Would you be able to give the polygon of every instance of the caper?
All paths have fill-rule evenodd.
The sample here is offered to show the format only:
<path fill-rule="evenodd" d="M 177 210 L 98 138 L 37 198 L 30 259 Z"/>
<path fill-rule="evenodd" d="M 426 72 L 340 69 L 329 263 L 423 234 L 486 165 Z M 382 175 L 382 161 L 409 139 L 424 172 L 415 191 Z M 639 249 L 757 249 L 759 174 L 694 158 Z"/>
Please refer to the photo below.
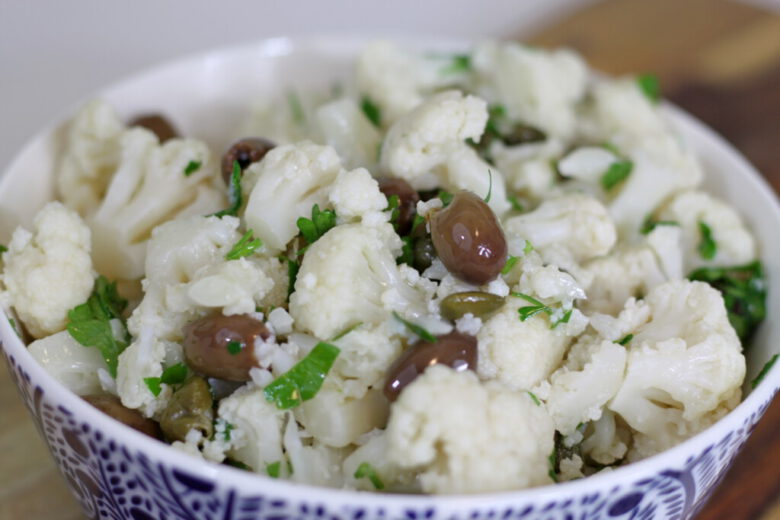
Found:
<path fill-rule="evenodd" d="M 379 186 L 380 190 L 389 200 L 391 196 L 395 195 L 399 198 L 398 213 L 398 218 L 396 222 L 396 229 L 399 235 L 406 235 L 410 231 L 416 212 L 416 205 L 420 198 L 418 194 L 405 179 L 398 178 L 388 178 L 380 181 Z"/>
<path fill-rule="evenodd" d="M 259 365 L 254 353 L 254 344 L 257 337 L 266 339 L 271 335 L 264 323 L 244 314 L 227 316 L 217 314 L 204 317 L 186 325 L 183 330 L 184 335 L 183 346 L 186 362 L 194 371 L 207 376 L 233 381 L 250 381 L 249 370 Z"/>
<path fill-rule="evenodd" d="M 125 407 L 117 397 L 109 395 L 87 395 L 81 397 L 86 401 L 102 412 L 116 420 L 134 429 L 151 437 L 161 439 L 161 433 L 158 424 L 152 420 L 145 417 L 136 410 Z"/>
<path fill-rule="evenodd" d="M 178 137 L 178 133 L 170 122 L 165 117 L 160 114 L 144 114 L 135 118 L 128 123 L 128 126 L 139 126 L 147 129 L 153 132 L 157 137 L 160 143 L 162 143 L 170 139 Z"/>
<path fill-rule="evenodd" d="M 446 335 L 438 336 L 435 342 L 420 341 L 409 348 L 395 361 L 388 371 L 383 391 L 387 399 L 394 402 L 403 389 L 420 375 L 430 366 L 437 364 L 443 364 L 459 371 L 468 369 L 475 370 L 477 365 L 477 341 L 475 337 L 457 332 L 453 332 Z"/>
<path fill-rule="evenodd" d="M 415 239 L 413 244 L 413 262 L 416 269 L 421 272 L 430 267 L 433 261 L 436 257 L 436 252 L 431 239 L 427 234 L 425 236 Z"/>
<path fill-rule="evenodd" d="M 520 123 L 513 126 L 509 132 L 502 137 L 505 144 L 509 146 L 514 146 L 518 145 L 545 141 L 547 139 L 547 135 L 542 131 L 534 127 Z"/>
<path fill-rule="evenodd" d="M 495 215 L 487 204 L 475 194 L 466 191 L 456 193 L 451 203 L 445 208 L 435 213 L 430 220 L 431 235 L 437 255 L 449 272 L 468 283 L 482 285 L 496 278 L 505 264 L 507 256 L 507 243 L 502 229 Z"/>
<path fill-rule="evenodd" d="M 200 431 L 205 438 L 210 438 L 213 432 L 213 400 L 208 383 L 202 378 L 195 376 L 186 381 L 181 387 L 176 390 L 163 410 L 160 419 L 160 426 L 168 441 L 184 441 L 188 433 L 194 429 Z"/>
<path fill-rule="evenodd" d="M 275 144 L 267 139 L 253 137 L 242 139 L 233 143 L 223 156 L 221 164 L 221 174 L 227 185 L 230 181 L 233 170 L 233 162 L 237 161 L 242 172 L 251 164 L 259 161 L 263 159 L 267 152 L 274 148 Z"/>
<path fill-rule="evenodd" d="M 480 318 L 486 318 L 498 311 L 504 305 L 504 298 L 491 293 L 476 291 L 469 291 L 451 294 L 444 298 L 440 304 L 440 311 L 442 316 L 447 319 L 456 320 L 469 313 Z"/>

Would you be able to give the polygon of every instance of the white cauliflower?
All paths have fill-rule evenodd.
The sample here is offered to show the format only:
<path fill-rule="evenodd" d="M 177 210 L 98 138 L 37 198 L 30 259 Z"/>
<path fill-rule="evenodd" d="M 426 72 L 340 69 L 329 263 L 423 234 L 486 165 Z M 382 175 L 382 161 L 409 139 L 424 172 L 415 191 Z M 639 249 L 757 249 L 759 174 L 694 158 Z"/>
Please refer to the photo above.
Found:
<path fill-rule="evenodd" d="M 558 170 L 561 175 L 597 185 L 600 182 L 603 175 L 610 167 L 614 163 L 619 161 L 619 158 L 613 153 L 604 147 L 590 146 L 584 146 L 576 149 L 568 154 L 557 163 Z"/>
<path fill-rule="evenodd" d="M 77 342 L 67 331 L 62 331 L 29 343 L 28 350 L 34 359 L 53 377 L 70 390 L 79 395 L 102 394 L 103 390 L 98 372 L 100 370 L 108 371 L 108 367 L 100 352 L 97 348 L 86 347 Z"/>
<path fill-rule="evenodd" d="M 386 197 L 379 189 L 378 183 L 365 168 L 358 168 L 351 171 L 343 171 L 339 173 L 329 192 L 328 198 L 336 213 L 340 224 L 362 218 L 366 215 L 375 214 L 381 212 L 388 207 L 388 202 Z M 374 221 L 382 221 L 377 215 Z"/>
<path fill-rule="evenodd" d="M 90 231 L 78 214 L 57 202 L 50 202 L 35 216 L 32 232 L 20 227 L 15 230 L 8 246 L 8 251 L 3 254 L 4 266 L 1 280 L 6 292 L 4 299 L 12 306 L 30 334 L 36 339 L 64 330 L 68 312 L 76 306 L 86 301 L 91 293 L 95 277 L 90 256 Z"/>
<path fill-rule="evenodd" d="M 424 493 L 472 493 L 526 488 L 550 483 L 548 457 L 553 448 L 554 426 L 543 406 L 537 406 L 527 392 L 515 392 L 496 382 L 481 383 L 475 374 L 469 371 L 457 372 L 447 366 L 435 365 L 405 388 L 393 405 L 387 429 L 388 443 L 388 457 L 401 467 L 419 471 L 419 480 Z"/>
<path fill-rule="evenodd" d="M 499 171 L 503 173 L 506 179 L 507 187 L 526 200 L 535 204 L 551 195 L 557 183 L 557 175 L 553 167 L 553 161 L 562 154 L 565 148 L 563 142 L 554 138 L 550 138 L 543 142 L 523 144 L 518 146 L 507 146 L 497 140 L 491 144 L 490 153 Z"/>
<path fill-rule="evenodd" d="M 290 240 L 299 233 L 295 223 L 299 217 L 310 218 L 313 205 L 318 204 L 321 209 L 325 209 L 331 184 L 335 181 L 341 169 L 340 159 L 333 148 L 305 141 L 296 144 L 279 146 L 269 151 L 262 161 L 253 164 L 246 169 L 242 182 L 243 192 L 248 200 L 244 214 L 247 229 L 252 229 L 255 235 L 260 238 L 271 253 L 282 251 Z"/>
<path fill-rule="evenodd" d="M 699 191 L 686 191 L 676 195 L 658 211 L 658 220 L 678 222 L 682 231 L 682 241 L 684 249 L 685 270 L 686 274 L 698 267 L 705 265 L 728 266 L 744 264 L 756 258 L 756 246 L 754 238 L 743 223 L 738 213 L 727 204 L 706 193 Z M 704 259 L 698 249 L 703 240 L 700 223 L 706 224 L 711 231 L 716 248 L 714 258 Z"/>
<path fill-rule="evenodd" d="M 378 324 L 387 319 L 394 310 L 413 317 L 426 313 L 426 303 L 435 289 L 435 285 L 417 276 L 417 285 L 410 284 L 405 273 L 410 268 L 396 265 L 395 259 L 401 252 L 401 241 L 389 223 L 374 227 L 369 227 L 359 224 L 347 224 L 333 228 L 308 248 L 302 262 L 295 285 L 295 290 L 290 299 L 290 312 L 299 328 L 309 331 L 319 338 L 329 338 L 357 323 Z"/>
<path fill-rule="evenodd" d="M 639 328 L 630 341 L 625 379 L 619 391 L 609 404 L 609 408 L 620 415 L 636 433 L 635 440 L 642 446 L 641 457 L 666 449 L 699 431 L 713 422 L 712 415 L 719 417 L 738 402 L 745 373 L 745 361 L 739 339 L 729 322 L 721 293 L 705 283 L 682 280 L 665 283 L 650 291 L 645 300 L 652 313 L 650 321 Z"/>
<path fill-rule="evenodd" d="M 543 130 L 552 136 L 566 138 L 570 137 L 576 129 L 576 106 L 585 93 L 588 76 L 586 65 L 578 55 L 568 50 L 547 51 L 512 43 L 485 42 L 477 46 L 472 56 L 472 66 L 475 72 L 476 92 L 491 103 L 503 106 L 510 119 L 532 125 Z"/>
<path fill-rule="evenodd" d="M 621 460 L 625 457 L 632 440 L 631 432 L 628 426 L 613 412 L 605 407 L 599 419 L 590 423 L 581 446 L 582 453 L 589 459 L 599 464 L 609 465 Z"/>
<path fill-rule="evenodd" d="M 483 160 L 472 147 L 463 145 L 456 148 L 448 155 L 444 168 L 445 174 L 441 181 L 441 185 L 446 189 L 452 192 L 467 190 L 477 194 L 484 199 L 496 215 L 501 216 L 510 209 L 510 204 L 507 198 L 504 176 L 500 171 Z"/>
<path fill-rule="evenodd" d="M 346 97 L 325 104 L 317 108 L 315 117 L 320 131 L 323 136 L 323 142 L 336 150 L 346 168 L 350 169 L 373 166 L 378 160 L 378 154 L 381 141 L 380 133 L 367 118 L 354 100 Z"/>
<path fill-rule="evenodd" d="M 366 475 L 358 479 L 354 476 L 361 465 L 367 463 L 376 473 L 385 491 L 415 493 L 420 493 L 419 485 L 414 471 L 399 466 L 396 461 L 388 456 L 388 436 L 385 430 L 376 430 L 366 435 L 365 442 L 344 459 L 343 470 L 347 487 L 368 491 L 375 491 L 376 487 Z"/>

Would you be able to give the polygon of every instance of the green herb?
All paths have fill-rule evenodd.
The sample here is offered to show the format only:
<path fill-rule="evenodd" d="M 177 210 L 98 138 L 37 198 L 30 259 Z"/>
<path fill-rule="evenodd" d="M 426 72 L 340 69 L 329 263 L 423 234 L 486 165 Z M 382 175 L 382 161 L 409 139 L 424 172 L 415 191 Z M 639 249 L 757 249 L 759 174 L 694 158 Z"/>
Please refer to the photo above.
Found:
<path fill-rule="evenodd" d="M 226 347 L 228 351 L 231 355 L 238 355 L 241 351 L 244 346 L 242 342 L 236 340 L 232 340 L 227 343 Z"/>
<path fill-rule="evenodd" d="M 511 294 L 512 296 L 521 298 L 532 304 L 532 305 L 519 308 L 518 311 L 521 321 L 525 321 L 530 318 L 541 312 L 547 313 L 548 315 L 552 313 L 552 309 L 550 307 L 528 295 L 516 292 Z"/>
<path fill-rule="evenodd" d="M 519 260 L 518 257 L 512 256 L 510 255 L 501 271 L 501 274 L 505 275 L 509 273 Z"/>
<path fill-rule="evenodd" d="M 0 254 L 4 253 L 4 252 L 8 251 L 8 248 L 4 245 L 0 244 Z"/>
<path fill-rule="evenodd" d="M 400 214 L 400 200 L 399 196 L 394 194 L 388 198 L 388 204 L 387 208 L 385 208 L 384 212 L 391 211 L 390 221 L 393 225 L 397 232 L 398 225 L 398 221 Z"/>
<path fill-rule="evenodd" d="M 652 231 L 658 226 L 679 226 L 678 222 L 670 220 L 654 220 L 652 216 L 648 215 L 645 219 L 640 230 L 642 234 L 648 234 Z"/>
<path fill-rule="evenodd" d="M 358 322 L 354 324 L 345 329 L 333 337 L 330 341 L 335 341 L 340 339 L 356 329 L 364 323 L 362 322 Z"/>
<path fill-rule="evenodd" d="M 248 465 L 240 461 L 230 458 L 226 458 L 224 462 L 224 464 L 240 469 L 248 471 L 252 471 L 252 468 Z"/>
<path fill-rule="evenodd" d="M 287 258 L 288 266 L 288 284 L 287 299 L 289 300 L 290 295 L 294 292 L 295 288 L 294 288 L 298 273 L 300 268 L 300 264 L 298 261 Z"/>
<path fill-rule="evenodd" d="M 187 178 L 188 177 L 202 166 L 202 162 L 200 161 L 190 160 L 192 161 L 189 161 L 184 170 L 184 174 Z"/>
<path fill-rule="evenodd" d="M 657 76 L 650 74 L 644 74 L 635 78 L 640 89 L 647 98 L 653 103 L 659 103 L 661 96 L 660 82 Z"/>
<path fill-rule="evenodd" d="M 251 255 L 254 251 L 262 246 L 262 240 L 253 237 L 253 230 L 250 229 L 246 232 L 225 256 L 226 260 L 236 260 L 243 257 Z"/>
<path fill-rule="evenodd" d="M 441 73 L 443 75 L 455 74 L 464 73 L 470 70 L 471 66 L 471 60 L 470 55 L 456 55 L 452 56 L 451 63 L 442 68 Z"/>
<path fill-rule="evenodd" d="M 303 217 L 298 218 L 296 224 L 301 233 L 308 244 L 312 244 L 328 231 L 336 225 L 336 213 L 332 210 L 320 210 L 319 205 L 315 204 L 312 208 L 311 213 L 311 220 Z"/>
<path fill-rule="evenodd" d="M 416 230 L 419 225 L 424 225 L 425 221 L 425 218 L 418 214 L 415 214 L 412 224 L 410 235 L 414 235 L 415 230 Z"/>
<path fill-rule="evenodd" d="M 228 422 L 221 419 L 224 425 L 224 428 L 222 432 L 221 432 L 225 441 L 230 441 L 231 439 L 231 432 L 236 428 L 233 424 Z"/>
<path fill-rule="evenodd" d="M 412 266 L 414 262 L 414 256 L 413 239 L 411 235 L 407 236 L 401 237 L 402 243 L 402 248 L 401 255 L 395 259 L 398 265 L 404 264 Z"/>
<path fill-rule="evenodd" d="M 439 190 L 437 196 L 442 202 L 444 207 L 448 206 L 451 203 L 454 196 L 452 194 L 445 190 Z"/>
<path fill-rule="evenodd" d="M 17 336 L 19 336 L 21 339 L 21 335 L 20 333 L 17 329 L 15 320 L 13 318 L 9 318 L 8 321 L 12 329 L 13 329 Z"/>
<path fill-rule="evenodd" d="M 273 463 L 266 464 L 266 472 L 269 477 L 274 478 L 279 478 L 280 474 L 281 466 L 281 461 L 277 461 Z"/>
<path fill-rule="evenodd" d="M 306 116 L 299 97 L 296 91 L 292 89 L 288 91 L 287 98 L 288 103 L 289 107 L 293 120 L 296 124 L 301 125 L 305 124 L 306 120 Z"/>
<path fill-rule="evenodd" d="M 766 375 L 771 369 L 777 360 L 780 355 L 775 354 L 764 366 L 756 378 L 751 381 L 751 388 L 755 389 L 759 385 Z"/>
<path fill-rule="evenodd" d="M 633 168 L 633 162 L 626 160 L 613 162 L 605 173 L 601 176 L 601 184 L 607 192 L 623 181 L 628 178 Z"/>
<path fill-rule="evenodd" d="M 532 392 L 531 391 L 527 391 L 527 393 L 535 404 L 538 406 L 541 406 L 541 402 L 537 396 Z"/>
<path fill-rule="evenodd" d="M 511 195 L 507 197 L 507 198 L 511 206 L 514 211 L 522 212 L 524 209 L 523 205 L 520 202 L 517 196 Z"/>
<path fill-rule="evenodd" d="M 422 339 L 430 343 L 433 343 L 437 341 L 437 338 L 424 328 L 418 325 L 408 321 L 401 317 L 397 312 L 393 311 L 394 318 L 400 322 L 410 331 Z"/>
<path fill-rule="evenodd" d="M 615 155 L 619 157 L 623 156 L 622 155 L 621 151 L 617 148 L 617 146 L 610 142 L 605 142 L 601 144 L 601 147 L 605 149 Z"/>
<path fill-rule="evenodd" d="M 381 127 L 381 111 L 379 107 L 369 98 L 367 96 L 363 96 L 360 105 L 361 109 L 369 121 L 377 128 Z"/>
<path fill-rule="evenodd" d="M 170 385 L 183 383 L 186 378 L 188 371 L 187 366 L 183 363 L 178 363 L 165 369 L 162 373 L 160 377 L 149 377 L 143 379 L 149 389 L 156 398 L 161 393 L 161 382 Z"/>
<path fill-rule="evenodd" d="M 243 201 L 241 185 L 241 168 L 238 161 L 233 161 L 233 168 L 228 189 L 229 202 L 232 204 L 226 209 L 215 213 L 210 216 L 215 216 L 220 218 L 224 216 L 237 216 Z"/>
<path fill-rule="evenodd" d="M 701 240 L 698 246 L 698 251 L 701 257 L 706 260 L 712 260 L 715 256 L 717 252 L 717 245 L 713 237 L 711 228 L 704 221 L 697 221 L 701 236 Z"/>
<path fill-rule="evenodd" d="M 551 329 L 555 329 L 558 325 L 568 323 L 573 312 L 573 309 L 568 309 L 564 314 L 562 318 L 558 320 L 551 324 Z"/>
<path fill-rule="evenodd" d="M 278 408 L 283 410 L 292 408 L 314 397 L 320 389 L 325 378 L 340 352 L 339 348 L 334 345 L 324 342 L 319 342 L 306 357 L 297 363 L 287 372 L 270 383 L 264 390 L 264 395 L 269 402 L 274 402 Z"/>
<path fill-rule="evenodd" d="M 488 170 L 489 178 L 489 189 L 487 194 L 485 198 L 483 199 L 486 204 L 490 201 L 492 193 L 492 172 L 489 168 Z"/>
<path fill-rule="evenodd" d="M 287 459 L 287 463 L 286 463 L 289 475 L 293 475 L 294 471 L 293 465 L 291 461 Z"/>
<path fill-rule="evenodd" d="M 730 322 L 734 328 L 744 345 L 750 338 L 757 327 L 766 315 L 766 283 L 761 262 L 756 261 L 746 265 L 729 267 L 708 267 L 697 269 L 688 276 L 689 279 L 707 282 L 722 293 Z"/>
<path fill-rule="evenodd" d="M 155 397 L 159 396 L 161 389 L 161 382 L 160 378 L 156 377 L 148 377 L 142 379 L 150 391 Z"/>
<path fill-rule="evenodd" d="M 101 353 L 112 376 L 116 377 L 119 354 L 127 347 L 129 337 L 121 316 L 128 303 L 119 296 L 116 287 L 116 282 L 110 284 L 104 276 L 99 276 L 95 281 L 93 292 L 85 303 L 77 306 L 68 312 L 68 319 L 67 330 L 74 339 L 83 346 L 97 348 Z M 117 340 L 111 325 L 111 320 L 120 320 L 123 338 Z"/>
<path fill-rule="evenodd" d="M 526 240 L 525 243 L 523 250 L 523 253 L 526 255 L 533 251 L 534 250 L 534 246 L 532 245 L 530 241 Z"/>
<path fill-rule="evenodd" d="M 558 481 L 558 476 L 556 472 L 556 468 L 558 467 L 559 462 L 558 458 L 558 454 L 556 449 L 554 446 L 552 453 L 548 457 L 548 467 L 549 465 L 548 475 L 551 479 L 553 481 L 557 483 Z"/>
<path fill-rule="evenodd" d="M 498 128 L 499 122 L 506 117 L 506 108 L 502 105 L 493 105 L 488 108 L 488 114 L 489 116 L 486 124 L 485 133 L 491 136 L 500 138 L 501 134 Z"/>
<path fill-rule="evenodd" d="M 633 339 L 634 335 L 632 334 L 628 334 L 621 339 L 617 342 L 619 345 L 624 346 L 626 345 Z"/>
<path fill-rule="evenodd" d="M 384 484 L 371 464 L 367 462 L 364 462 L 359 465 L 354 474 L 354 479 L 368 478 L 376 490 L 380 490 L 384 489 Z"/>

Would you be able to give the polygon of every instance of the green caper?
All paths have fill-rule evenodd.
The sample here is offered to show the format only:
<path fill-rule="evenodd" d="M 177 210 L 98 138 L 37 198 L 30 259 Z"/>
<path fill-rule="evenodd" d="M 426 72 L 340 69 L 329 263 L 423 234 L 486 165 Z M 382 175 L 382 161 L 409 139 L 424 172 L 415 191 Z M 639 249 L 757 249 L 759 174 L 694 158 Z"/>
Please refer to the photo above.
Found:
<path fill-rule="evenodd" d="M 181 386 L 172 396 L 168 404 L 161 414 L 160 426 L 168 441 L 184 441 L 188 432 L 193 429 L 199 430 L 205 438 L 210 438 L 213 432 L 213 401 L 209 386 L 205 379 L 198 377 L 192 377 Z"/>
<path fill-rule="evenodd" d="M 490 293 L 475 291 L 469 291 L 451 294 L 442 300 L 440 304 L 440 310 L 443 317 L 452 320 L 456 320 L 469 313 L 480 318 L 486 318 L 498 311 L 504 305 L 504 298 Z"/>
<path fill-rule="evenodd" d="M 413 249 L 413 257 L 414 267 L 421 272 L 430 267 L 433 261 L 436 257 L 436 252 L 431 237 L 426 234 L 425 236 L 415 239 Z"/>

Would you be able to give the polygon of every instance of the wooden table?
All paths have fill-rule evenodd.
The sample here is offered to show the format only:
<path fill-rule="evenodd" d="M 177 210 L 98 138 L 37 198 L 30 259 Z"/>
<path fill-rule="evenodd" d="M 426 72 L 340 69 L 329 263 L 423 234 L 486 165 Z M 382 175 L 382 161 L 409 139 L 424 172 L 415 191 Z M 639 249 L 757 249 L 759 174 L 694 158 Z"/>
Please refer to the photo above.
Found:
<path fill-rule="evenodd" d="M 622 74 L 652 71 L 661 78 L 665 95 L 712 126 L 738 147 L 765 174 L 776 190 L 780 189 L 780 17 L 723 0 L 609 0 L 590 7 L 546 29 L 531 39 L 535 44 L 556 46 L 565 45 L 578 49 L 594 67 L 609 73 Z M 3 417 L 0 432 L 0 519 L 66 520 L 83 518 L 34 427 L 5 370 L 0 370 L 0 408 Z M 728 476 L 697 520 L 780 520 L 780 398 L 766 414 Z"/>

